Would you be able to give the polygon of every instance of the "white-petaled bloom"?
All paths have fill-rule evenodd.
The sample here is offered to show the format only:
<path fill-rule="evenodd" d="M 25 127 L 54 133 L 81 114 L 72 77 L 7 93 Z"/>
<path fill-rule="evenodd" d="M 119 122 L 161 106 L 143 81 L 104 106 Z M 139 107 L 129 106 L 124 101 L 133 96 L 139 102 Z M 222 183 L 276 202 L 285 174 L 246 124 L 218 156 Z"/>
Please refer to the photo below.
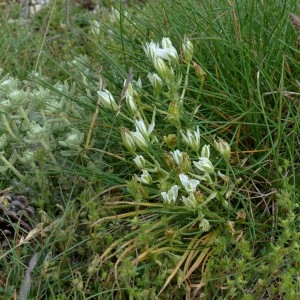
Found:
<path fill-rule="evenodd" d="M 193 193 L 190 193 L 188 197 L 186 197 L 182 196 L 182 200 L 185 206 L 191 209 L 195 209 L 196 208 L 198 203 L 197 202 Z"/>
<path fill-rule="evenodd" d="M 193 55 L 193 45 L 190 40 L 186 37 L 185 37 L 183 42 L 182 44 L 182 48 L 184 59 L 188 62 L 192 61 Z"/>
<path fill-rule="evenodd" d="M 113 97 L 111 93 L 107 90 L 103 89 L 102 91 L 98 91 L 99 98 L 102 104 L 106 106 L 106 107 L 115 110 L 113 111 L 117 111 L 118 107 L 118 106 Z"/>
<path fill-rule="evenodd" d="M 179 57 L 178 56 L 177 51 L 173 45 L 172 44 L 171 40 L 169 38 L 165 38 L 165 36 L 162 40 L 162 48 L 167 51 L 167 57 L 166 59 L 177 62 L 179 61 Z"/>
<path fill-rule="evenodd" d="M 141 176 L 139 178 L 135 173 L 135 178 L 140 182 L 146 184 L 150 184 L 152 183 L 152 179 L 148 171 L 146 170 L 142 170 L 143 172 Z"/>
<path fill-rule="evenodd" d="M 135 120 L 135 124 L 136 130 L 137 132 L 141 133 L 145 140 L 148 142 L 150 141 L 150 134 L 151 134 L 153 130 L 155 125 L 154 120 L 151 123 L 148 127 L 148 129 L 146 126 L 144 120 L 140 119 L 141 120 Z"/>
<path fill-rule="evenodd" d="M 183 161 L 183 153 L 179 150 L 175 150 L 173 153 L 172 151 L 170 152 L 173 157 L 174 160 L 178 166 L 182 166 L 181 165 Z"/>
<path fill-rule="evenodd" d="M 150 43 L 146 43 L 143 48 L 145 53 L 150 61 L 153 63 L 154 57 L 158 54 L 154 53 L 157 51 L 155 50 L 159 48 L 159 45 L 151 41 Z"/>
<path fill-rule="evenodd" d="M 193 135 L 188 129 L 186 134 L 183 133 L 183 131 L 181 131 L 182 136 L 187 145 L 193 149 L 196 153 L 199 151 L 200 147 L 200 135 L 199 126 L 197 126 L 196 132 L 195 130 Z"/>
<path fill-rule="evenodd" d="M 146 162 L 143 156 L 141 155 L 137 155 L 133 160 L 138 168 L 140 169 L 144 169 L 146 164 Z"/>
<path fill-rule="evenodd" d="M 163 198 L 164 202 L 167 202 L 165 203 L 171 204 L 173 201 L 175 204 L 176 200 L 177 200 L 179 187 L 177 185 L 173 185 L 175 186 L 172 186 L 170 190 L 167 192 L 162 192 L 161 195 Z"/>
<path fill-rule="evenodd" d="M 156 95 L 158 95 L 161 91 L 163 84 L 163 82 L 161 78 L 155 73 L 149 73 L 147 76 L 153 88 Z"/>
<path fill-rule="evenodd" d="M 204 145 L 202 148 L 201 153 L 201 157 L 205 157 L 205 158 L 209 159 L 210 155 L 210 145 Z"/>
<path fill-rule="evenodd" d="M 219 152 L 225 159 L 229 159 L 231 155 L 231 148 L 229 144 L 225 141 L 223 139 L 219 138 L 218 141 L 214 140 L 215 146 L 216 148 Z"/>
<path fill-rule="evenodd" d="M 142 150 L 146 150 L 148 147 L 148 143 L 147 141 L 139 131 L 135 131 L 137 132 L 131 132 L 133 138 L 135 143 L 136 143 L 137 147 L 138 145 Z"/>
<path fill-rule="evenodd" d="M 174 73 L 173 69 L 168 67 L 164 60 L 178 60 L 178 56 L 176 50 L 173 46 L 168 45 L 168 43 L 164 41 L 164 46 L 162 46 L 166 48 L 160 48 L 159 45 L 153 42 L 149 42 L 151 43 L 146 43 L 143 48 L 144 48 L 145 53 L 154 66 L 160 77 L 164 80 L 168 80 L 168 79 L 173 77 Z"/>
<path fill-rule="evenodd" d="M 193 163 L 197 169 L 206 173 L 213 173 L 214 171 L 214 167 L 209 159 L 205 157 L 200 157 L 198 162 L 196 162 L 194 161 Z"/>
<path fill-rule="evenodd" d="M 200 183 L 199 180 L 191 179 L 186 175 L 184 174 L 179 174 L 179 177 L 182 184 L 185 189 L 188 193 L 193 193 L 195 192 L 198 185 Z"/>

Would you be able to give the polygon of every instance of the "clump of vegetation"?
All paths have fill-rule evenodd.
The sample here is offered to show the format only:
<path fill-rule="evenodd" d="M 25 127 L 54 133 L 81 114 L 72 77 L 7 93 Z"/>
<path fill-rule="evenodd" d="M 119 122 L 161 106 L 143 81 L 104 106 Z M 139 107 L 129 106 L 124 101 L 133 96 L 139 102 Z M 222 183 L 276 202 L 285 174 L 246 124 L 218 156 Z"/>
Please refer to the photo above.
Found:
<path fill-rule="evenodd" d="M 96 3 L 95 14 L 71 5 L 66 15 L 64 2 L 53 2 L 25 25 L 30 29 L 47 24 L 42 40 L 32 32 L 32 42 L 17 48 L 21 52 L 34 46 L 39 56 L 25 65 L 28 75 L 20 74 L 14 67 L 19 57 L 6 56 L 5 72 L 0 79 L 1 147 L 1 172 L 3 190 L 10 185 L 15 194 L 26 195 L 37 212 L 32 227 L 18 230 L 20 225 L 12 221 L 11 228 L 14 236 L 6 239 L 6 247 L 0 250 L 2 293 L 9 300 L 18 294 L 25 299 L 162 299 L 295 299 L 299 297 L 298 266 L 299 236 L 298 232 L 299 166 L 299 92 L 298 73 L 299 65 L 296 34 L 288 20 L 290 12 L 296 12 L 294 1 L 274 1 L 267 5 L 253 0 L 243 4 L 227 1 L 200 3 L 191 1 L 167 1 L 119 3 Z M 63 46 L 55 35 L 67 37 L 69 42 Z M 12 26 L 17 31 L 12 40 L 23 30 Z"/>

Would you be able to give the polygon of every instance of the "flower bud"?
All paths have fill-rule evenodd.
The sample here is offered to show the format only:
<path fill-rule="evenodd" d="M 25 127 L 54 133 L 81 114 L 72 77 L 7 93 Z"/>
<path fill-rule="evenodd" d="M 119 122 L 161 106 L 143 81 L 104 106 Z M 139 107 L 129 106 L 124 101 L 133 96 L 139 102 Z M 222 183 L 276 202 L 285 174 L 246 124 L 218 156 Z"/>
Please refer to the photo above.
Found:
<path fill-rule="evenodd" d="M 191 61 L 193 57 L 193 45 L 190 40 L 186 37 L 185 37 L 183 42 L 182 44 L 182 48 L 183 54 L 185 61 L 190 62 L 191 62 Z"/>
<path fill-rule="evenodd" d="M 165 162 L 170 169 L 173 170 L 175 167 L 175 161 L 173 157 L 166 152 L 165 152 L 163 157 Z"/>
<path fill-rule="evenodd" d="M 180 116 L 180 108 L 177 102 L 175 101 L 171 101 L 173 102 L 170 102 L 168 110 L 169 116 L 169 117 L 171 120 L 176 122 L 177 123 L 179 122 Z"/>
<path fill-rule="evenodd" d="M 135 102 L 134 97 L 133 97 L 128 94 L 126 94 L 126 102 L 127 106 L 130 111 L 134 116 L 138 116 L 139 115 L 139 111 L 138 110 Z"/>
<path fill-rule="evenodd" d="M 134 154 L 136 150 L 136 148 L 134 140 L 131 132 L 127 129 L 123 127 L 121 129 L 121 134 L 122 140 L 124 145 L 131 154 Z"/>
<path fill-rule="evenodd" d="M 167 81 L 171 78 L 172 78 L 174 74 L 173 75 L 173 70 L 169 68 L 161 57 L 157 56 L 155 56 L 153 60 L 153 64 L 160 77 L 165 81 Z"/>
<path fill-rule="evenodd" d="M 164 137 L 164 140 L 168 148 L 172 149 L 176 147 L 177 143 L 177 136 L 174 134 L 170 134 L 166 137 Z"/>
<path fill-rule="evenodd" d="M 133 160 L 139 169 L 143 169 L 145 168 L 146 162 L 143 156 L 141 155 L 137 155 Z"/>
<path fill-rule="evenodd" d="M 118 106 L 113 97 L 111 93 L 108 91 L 104 89 L 102 91 L 98 91 L 97 93 L 102 104 L 108 108 L 112 109 L 117 112 Z"/>
<path fill-rule="evenodd" d="M 204 145 L 202 148 L 201 153 L 201 157 L 204 157 L 209 159 L 210 155 L 210 145 Z"/>
<path fill-rule="evenodd" d="M 154 90 L 154 94 L 157 96 L 159 95 L 162 89 L 163 83 L 162 79 L 155 73 L 149 73 L 147 76 Z"/>
<path fill-rule="evenodd" d="M 220 137 L 217 143 L 216 139 L 214 142 L 216 148 L 219 152 L 225 159 L 229 160 L 231 155 L 231 148 L 229 144 L 222 139 Z"/>
<path fill-rule="evenodd" d="M 182 157 L 182 161 L 180 166 L 182 171 L 182 172 L 187 173 L 190 171 L 191 167 L 191 162 L 189 157 L 187 153 L 185 152 L 184 152 Z"/>
<path fill-rule="evenodd" d="M 131 134 L 133 138 L 133 139 L 137 146 L 139 146 L 142 150 L 146 151 L 148 147 L 148 143 L 147 141 L 141 133 L 137 131 L 138 132 L 131 132 Z"/>
<path fill-rule="evenodd" d="M 206 75 L 206 73 L 200 65 L 194 62 L 193 65 L 194 68 L 197 76 L 198 76 L 198 78 L 201 83 L 204 82 Z"/>

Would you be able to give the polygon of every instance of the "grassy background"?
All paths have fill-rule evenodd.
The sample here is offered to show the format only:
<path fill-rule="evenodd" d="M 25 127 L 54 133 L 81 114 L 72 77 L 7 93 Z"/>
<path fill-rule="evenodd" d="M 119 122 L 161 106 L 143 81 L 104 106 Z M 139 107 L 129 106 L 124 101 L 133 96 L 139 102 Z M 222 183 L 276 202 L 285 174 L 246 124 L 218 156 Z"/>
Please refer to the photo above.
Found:
<path fill-rule="evenodd" d="M 2 7 L 4 11 L 0 26 L 0 64 L 5 72 L 20 80 L 17 89 L 49 89 L 48 98 L 66 102 L 62 112 L 70 123 L 69 127 L 57 126 L 52 134 L 58 140 L 63 139 L 66 128 L 76 128 L 85 134 L 84 144 L 95 112 L 100 73 L 107 89 L 118 99 L 130 66 L 134 71 L 134 79 L 141 77 L 143 85 L 140 107 L 150 121 L 154 105 L 160 111 L 157 115 L 155 134 L 160 142 L 169 134 L 177 134 L 177 127 L 165 119 L 171 97 L 166 90 L 157 100 L 146 77 L 152 69 L 143 51 L 143 44 L 152 40 L 157 42 L 167 35 L 179 51 L 185 34 L 194 44 L 194 62 L 202 67 L 206 74 L 204 82 L 199 82 L 195 69 L 191 67 L 180 123 L 183 130 L 199 125 L 203 142 L 213 145 L 215 135 L 229 142 L 232 148 L 229 175 L 234 185 L 230 211 L 213 202 L 206 213 L 213 228 L 208 232 L 202 232 L 195 220 L 197 216 L 181 207 L 166 209 L 159 198 L 160 192 L 154 185 L 145 192 L 144 187 L 134 186 L 128 189 L 126 183 L 136 171 L 131 155 L 122 144 L 119 127 L 132 128 L 131 121 L 101 107 L 93 131 L 92 146 L 73 156 L 64 157 L 58 144 L 52 150 L 56 163 L 50 160 L 50 154 L 43 150 L 34 154 L 41 163 L 37 171 L 18 162 L 14 166 L 26 177 L 20 180 L 10 171 L 1 173 L 2 189 L 12 185 L 15 193 L 28 195 L 37 212 L 35 234 L 22 244 L 17 231 L 8 249 L 1 249 L 0 292 L 5 299 L 13 299 L 19 293 L 28 262 L 34 253 L 38 253 L 38 262 L 31 275 L 32 279 L 29 299 L 184 299 L 299 299 L 299 232 L 299 127 L 299 56 L 298 35 L 289 21 L 289 13 L 298 13 L 299 9 L 293 0 L 264 2 L 251 0 L 239 1 L 177 1 L 122 2 L 116 1 L 94 1 L 98 6 L 95 12 L 86 10 L 78 3 L 70 3 L 70 14 L 66 14 L 65 1 L 52 1 L 47 7 L 24 23 L 20 18 L 21 7 L 16 4 Z M 150 153 L 164 165 L 163 153 L 169 149 L 162 143 L 162 147 L 151 147 Z M 21 143 L 10 142 L 4 153 L 10 156 L 15 149 L 24 149 Z M 215 164 L 223 171 L 227 167 L 212 149 Z M 94 19 L 100 22 L 100 34 L 92 34 L 91 29 Z M 121 16 L 116 22 L 110 19 L 112 7 L 118 10 Z M 181 62 L 176 72 L 186 75 L 186 64 Z M 62 115 L 57 112 L 45 114 L 49 120 Z M 133 200 L 135 192 L 143 196 L 139 203 Z M 126 105 L 122 104 L 122 113 L 129 115 Z M 4 89 L 1 93 L 1 101 L 7 98 Z M 36 103 L 36 114 L 42 111 Z M 70 29 L 66 25 L 66 19 L 70 19 Z M 25 133 L 18 131 L 23 140 Z M 7 131 L 3 126 L 1 135 Z"/>

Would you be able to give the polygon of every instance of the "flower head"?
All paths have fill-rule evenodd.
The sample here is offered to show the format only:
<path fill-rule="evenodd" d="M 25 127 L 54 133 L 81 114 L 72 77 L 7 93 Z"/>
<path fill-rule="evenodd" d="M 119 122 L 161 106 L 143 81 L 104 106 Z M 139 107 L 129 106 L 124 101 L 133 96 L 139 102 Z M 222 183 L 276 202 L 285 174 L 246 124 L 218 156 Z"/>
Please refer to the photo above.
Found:
<path fill-rule="evenodd" d="M 188 193 L 193 193 L 195 192 L 198 185 L 200 183 L 199 180 L 191 179 L 186 175 L 184 174 L 179 174 L 179 177 L 182 184 L 185 189 Z"/>
<path fill-rule="evenodd" d="M 167 56 L 168 57 L 164 58 L 172 61 L 177 62 L 179 61 L 179 57 L 178 56 L 177 51 L 173 45 L 172 44 L 171 40 L 168 38 L 164 37 L 162 40 L 162 47 L 165 51 Z"/>
<path fill-rule="evenodd" d="M 198 162 L 196 162 L 194 161 L 193 163 L 197 169 L 206 173 L 213 173 L 214 171 L 214 167 L 209 159 L 205 157 L 200 157 Z"/>
<path fill-rule="evenodd" d="M 153 130 L 155 125 L 154 120 L 148 127 L 148 129 L 146 126 L 144 120 L 140 119 L 141 120 L 135 120 L 135 123 L 136 131 L 142 134 L 143 138 L 148 142 L 150 141 L 150 134 L 151 134 Z"/>
<path fill-rule="evenodd" d="M 172 151 L 170 152 L 174 159 L 174 160 L 178 166 L 181 166 L 183 159 L 183 153 L 179 150 L 175 150 L 173 153 Z"/>
<path fill-rule="evenodd" d="M 198 204 L 195 198 L 194 193 L 190 193 L 188 197 L 186 197 L 182 196 L 182 200 L 185 206 L 191 209 L 195 209 L 196 208 Z"/>
<path fill-rule="evenodd" d="M 136 179 L 140 182 L 146 184 L 150 184 L 152 183 L 152 179 L 148 171 L 146 170 L 142 170 L 142 172 L 143 172 L 141 176 L 139 177 L 135 174 Z"/>
<path fill-rule="evenodd" d="M 186 134 L 183 133 L 183 131 L 181 131 L 182 136 L 187 145 L 192 148 L 195 152 L 198 152 L 200 148 L 200 135 L 199 126 L 197 126 L 197 130 L 193 132 L 195 133 L 193 135 L 188 129 Z"/>
<path fill-rule="evenodd" d="M 162 192 L 161 195 L 162 196 L 164 201 L 169 204 L 171 204 L 173 201 L 175 204 L 176 200 L 177 200 L 179 187 L 177 185 L 173 185 L 175 186 L 172 186 L 170 190 L 167 192 Z"/>

